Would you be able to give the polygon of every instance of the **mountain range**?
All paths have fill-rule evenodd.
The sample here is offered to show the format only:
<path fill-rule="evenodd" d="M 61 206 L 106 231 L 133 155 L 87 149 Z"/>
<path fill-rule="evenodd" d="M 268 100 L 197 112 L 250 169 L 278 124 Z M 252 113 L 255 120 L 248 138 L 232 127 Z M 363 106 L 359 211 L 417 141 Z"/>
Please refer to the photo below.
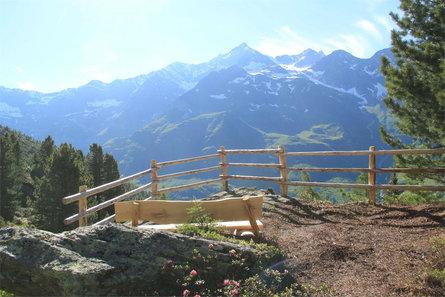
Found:
<path fill-rule="evenodd" d="M 221 145 L 227 149 L 240 148 L 275 148 L 281 144 L 289 151 L 332 150 L 363 150 L 374 144 L 378 149 L 388 147 L 381 141 L 378 129 L 381 125 L 394 132 L 394 120 L 386 111 L 381 99 L 386 95 L 384 78 L 379 71 L 381 55 L 394 59 L 389 49 L 383 49 L 367 59 L 358 58 L 340 49 L 328 55 L 309 49 L 297 55 L 287 55 L 272 57 L 262 54 L 243 43 L 226 54 L 222 54 L 207 62 L 198 64 L 173 63 L 160 70 L 128 79 L 121 79 L 108 83 L 93 81 L 83 86 L 52 93 L 45 93 L 0 87 L 0 124 L 22 131 L 38 140 L 50 135 L 58 142 L 69 142 L 86 151 L 93 142 L 102 144 L 107 152 L 111 152 L 119 162 L 122 174 L 127 175 L 148 168 L 151 159 L 162 161 L 215 153 Z M 353 161 L 308 158 L 293 160 L 293 164 L 307 164 L 324 167 L 347 164 L 356 165 L 360 161 Z M 381 158 L 380 162 L 389 163 L 389 159 Z M 364 167 L 362 158 L 358 167 Z"/>

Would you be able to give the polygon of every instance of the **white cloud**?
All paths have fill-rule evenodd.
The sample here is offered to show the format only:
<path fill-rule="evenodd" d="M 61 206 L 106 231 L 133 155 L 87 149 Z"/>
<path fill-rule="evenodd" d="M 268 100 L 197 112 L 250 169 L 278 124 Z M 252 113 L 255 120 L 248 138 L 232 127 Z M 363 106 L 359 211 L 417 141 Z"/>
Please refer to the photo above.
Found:
<path fill-rule="evenodd" d="M 24 72 L 23 68 L 19 66 L 18 67 L 17 65 L 16 70 L 20 72 Z"/>
<path fill-rule="evenodd" d="M 362 19 L 355 23 L 355 25 L 360 28 L 361 28 L 375 37 L 381 40 L 382 39 L 382 35 L 374 24 L 367 20 L 363 19 Z"/>
<path fill-rule="evenodd" d="M 374 18 L 377 22 L 385 28 L 388 32 L 395 28 L 395 24 L 389 16 L 375 15 Z"/>
<path fill-rule="evenodd" d="M 349 35 L 341 34 L 343 35 L 340 35 L 341 40 L 328 40 L 328 42 L 337 48 L 342 49 L 350 53 L 355 56 L 360 57 L 364 57 L 365 51 L 365 42 L 361 36 L 357 36 Z"/>
<path fill-rule="evenodd" d="M 263 37 L 261 43 L 254 48 L 265 54 L 272 56 L 276 56 L 286 54 L 297 54 L 308 48 L 316 50 L 324 49 L 328 51 L 332 49 L 326 49 L 326 46 L 323 46 L 315 42 L 309 41 L 290 29 L 288 26 L 284 26 L 276 31 L 280 39 L 273 38 Z"/>
<path fill-rule="evenodd" d="M 34 83 L 27 81 L 29 82 L 17 82 L 17 86 L 18 84 L 19 89 L 26 90 L 36 90 L 36 89 L 33 84 Z"/>

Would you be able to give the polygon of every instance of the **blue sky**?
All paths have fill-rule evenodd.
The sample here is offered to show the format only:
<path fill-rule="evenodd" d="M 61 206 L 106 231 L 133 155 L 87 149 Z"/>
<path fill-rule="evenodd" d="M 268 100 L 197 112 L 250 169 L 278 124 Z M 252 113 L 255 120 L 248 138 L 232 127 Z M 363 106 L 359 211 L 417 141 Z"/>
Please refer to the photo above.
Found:
<path fill-rule="evenodd" d="M 219 54 L 227 52 L 243 42 L 265 54 L 273 56 L 284 54 L 297 54 L 307 48 L 322 50 L 327 54 L 337 49 L 344 49 L 358 57 L 367 58 L 379 50 L 390 46 L 390 30 L 395 26 L 389 15 L 389 11 L 397 11 L 399 0 L 121 0 L 79 0 L 75 1 L 37 0 L 0 0 L 0 86 L 50 92 L 83 85 L 94 79 L 109 82 L 118 78 L 127 78 L 157 70 L 175 61 L 198 63 L 207 61 Z"/>

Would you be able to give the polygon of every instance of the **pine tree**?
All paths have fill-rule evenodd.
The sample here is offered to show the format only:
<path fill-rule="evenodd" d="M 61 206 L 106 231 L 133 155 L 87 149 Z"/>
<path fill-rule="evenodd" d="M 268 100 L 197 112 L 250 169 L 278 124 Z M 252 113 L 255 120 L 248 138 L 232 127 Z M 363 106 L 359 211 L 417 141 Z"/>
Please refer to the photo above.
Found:
<path fill-rule="evenodd" d="M 17 201 L 14 196 L 15 189 L 16 187 L 14 177 L 14 167 L 16 161 L 14 155 L 15 155 L 13 150 L 14 144 L 9 133 L 6 133 L 5 136 L 0 136 L 0 216 L 4 218 L 7 221 L 11 221 L 13 218 L 18 205 Z"/>
<path fill-rule="evenodd" d="M 76 225 L 65 226 L 62 221 L 67 217 L 77 212 L 77 204 L 62 205 L 62 198 L 77 192 L 79 187 L 83 182 L 81 174 L 84 161 L 83 155 L 81 151 L 75 150 L 71 144 L 64 143 L 57 149 L 53 149 L 47 169 L 37 189 L 37 199 L 34 206 L 37 218 L 37 226 L 42 229 L 54 232 L 58 232 L 74 228 Z"/>
<path fill-rule="evenodd" d="M 411 144 L 404 144 L 401 139 L 391 134 L 382 127 L 380 129 L 383 140 L 396 149 L 417 148 L 436 148 L 445 146 L 445 87 L 444 83 L 445 75 L 445 42 L 444 33 L 445 3 L 441 0 L 401 0 L 400 8 L 403 12 L 403 18 L 391 12 L 392 17 L 400 29 L 392 31 L 392 49 L 395 59 L 396 65 L 392 65 L 387 57 L 382 57 L 381 70 L 386 80 L 386 87 L 389 94 L 383 100 L 387 108 L 397 118 L 397 126 L 401 132 L 411 138 Z M 438 156 L 428 155 L 418 155 L 396 156 L 396 167 L 424 167 L 428 168 L 445 167 L 445 155 Z M 428 177 L 440 182 L 445 182 L 444 175 L 436 174 Z M 418 182 L 424 180 L 427 176 L 417 175 Z"/>
<path fill-rule="evenodd" d="M 106 153 L 104 157 L 104 182 L 106 183 L 111 182 L 117 180 L 121 177 L 117 162 L 111 154 Z M 123 185 L 116 187 L 107 191 L 103 193 L 103 200 L 106 201 L 113 198 L 117 197 L 125 192 L 124 186 Z M 103 210 L 102 218 L 106 217 L 114 212 L 114 207 L 110 206 Z"/>
<path fill-rule="evenodd" d="M 56 148 L 54 141 L 49 135 L 43 142 L 40 147 L 37 153 L 33 154 L 32 166 L 31 177 L 33 180 L 37 180 L 43 177 L 47 170 L 48 165 L 51 161 L 50 158 L 52 157 L 53 153 Z"/>

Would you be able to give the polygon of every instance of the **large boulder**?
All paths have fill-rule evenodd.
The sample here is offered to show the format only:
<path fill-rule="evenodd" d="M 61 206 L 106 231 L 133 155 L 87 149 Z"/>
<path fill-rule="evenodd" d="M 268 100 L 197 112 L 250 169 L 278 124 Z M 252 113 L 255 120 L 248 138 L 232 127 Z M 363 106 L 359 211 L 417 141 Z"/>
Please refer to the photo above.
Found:
<path fill-rule="evenodd" d="M 216 266 L 212 271 L 219 273 L 222 280 L 232 260 L 229 251 L 235 249 L 245 262 L 247 267 L 253 268 L 257 261 L 255 251 L 247 247 L 224 242 L 214 242 L 163 231 L 140 231 L 134 228 L 116 224 L 84 227 L 71 231 L 56 234 L 36 229 L 22 228 L 17 227 L 0 229 L 0 289 L 19 295 L 81 296 L 86 295 L 116 295 L 151 294 L 147 290 L 154 289 L 159 281 L 159 275 L 169 259 L 176 264 L 185 264 L 196 250 L 204 255 L 209 252 L 209 244 L 213 243 L 212 254 L 217 257 Z"/>

